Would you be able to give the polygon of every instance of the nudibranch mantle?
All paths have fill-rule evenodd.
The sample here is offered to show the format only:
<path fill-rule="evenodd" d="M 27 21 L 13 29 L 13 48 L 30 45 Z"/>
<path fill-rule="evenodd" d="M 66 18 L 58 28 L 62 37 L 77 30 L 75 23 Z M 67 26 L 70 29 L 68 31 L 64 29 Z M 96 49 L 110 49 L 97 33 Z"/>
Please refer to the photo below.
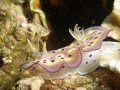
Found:
<path fill-rule="evenodd" d="M 74 74 L 78 73 L 82 75 L 90 72 L 94 71 L 99 65 L 100 60 L 99 59 L 102 53 L 109 49 L 112 49 L 108 46 L 113 44 L 110 42 L 103 42 L 103 41 L 111 30 L 107 30 L 106 28 L 99 26 L 97 26 L 91 27 L 85 30 L 79 30 L 79 28 L 77 24 L 76 24 L 74 28 L 74 33 L 73 31 L 69 29 L 70 34 L 76 39 L 74 42 L 67 46 L 56 50 L 49 51 L 47 52 L 46 48 L 46 44 L 44 41 L 43 48 L 43 52 L 40 52 L 34 48 L 31 44 L 29 40 L 28 41 L 29 44 L 35 56 L 35 60 L 31 61 L 28 61 L 22 64 L 21 67 L 20 71 L 23 69 L 29 69 L 30 67 L 30 72 L 34 73 L 35 74 L 41 74 L 44 79 L 48 79 L 61 78 L 69 74 Z M 113 50 L 115 48 L 116 50 L 116 47 L 112 47 Z"/>

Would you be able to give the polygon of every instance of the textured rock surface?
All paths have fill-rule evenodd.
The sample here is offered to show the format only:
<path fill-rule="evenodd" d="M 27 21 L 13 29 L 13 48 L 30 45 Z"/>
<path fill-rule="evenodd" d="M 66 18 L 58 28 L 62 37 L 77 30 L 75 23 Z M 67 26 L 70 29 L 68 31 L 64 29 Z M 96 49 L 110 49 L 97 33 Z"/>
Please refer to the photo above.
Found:
<path fill-rule="evenodd" d="M 20 65 L 27 60 L 31 60 L 34 58 L 28 45 L 26 40 L 27 40 L 28 37 L 30 39 L 32 43 L 36 43 L 34 45 L 38 46 L 39 48 L 39 42 L 41 39 L 41 37 L 47 37 L 49 31 L 41 25 L 39 17 L 33 17 L 33 22 L 31 19 L 31 24 L 30 28 L 20 25 L 25 23 L 21 21 L 25 18 L 26 25 L 27 24 L 29 24 L 28 17 L 26 17 L 24 12 L 23 9 L 22 5 L 16 2 L 11 2 L 8 0 L 2 0 L 4 1 L 0 2 L 0 73 L 0 88 L 1 90 L 8 89 L 6 90 L 11 90 L 12 86 L 14 86 L 16 81 L 22 78 L 20 76 L 26 76 L 26 72 L 25 75 L 24 75 L 21 73 L 19 73 Z M 19 19 L 17 19 L 17 16 L 22 16 L 20 15 L 24 16 Z M 26 13 L 28 12 L 30 11 L 26 11 Z M 23 23 L 18 23 L 21 22 Z M 28 74 L 27 76 L 29 76 Z M 40 22 L 37 22 L 38 21 Z"/>

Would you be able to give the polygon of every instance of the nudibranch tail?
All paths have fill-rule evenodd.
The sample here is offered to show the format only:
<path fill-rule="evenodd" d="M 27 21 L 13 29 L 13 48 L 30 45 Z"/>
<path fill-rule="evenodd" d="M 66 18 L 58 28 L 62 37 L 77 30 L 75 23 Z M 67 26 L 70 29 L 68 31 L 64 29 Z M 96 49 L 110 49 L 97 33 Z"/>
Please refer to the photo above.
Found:
<path fill-rule="evenodd" d="M 43 46 L 43 53 L 36 56 L 35 59 L 36 60 L 32 60 L 34 61 L 28 62 L 28 61 L 22 64 L 21 66 L 21 70 L 24 69 L 31 68 L 33 66 L 38 65 L 43 68 L 47 71 L 51 73 L 59 72 L 61 68 L 65 67 L 62 65 L 66 64 L 68 67 L 72 68 L 75 68 L 79 66 L 82 61 L 82 54 L 79 47 L 78 49 L 76 45 L 74 48 L 74 45 L 72 50 L 71 47 L 65 47 L 61 49 L 51 51 L 47 52 L 46 51 L 46 43 L 44 43 Z M 36 51 L 31 44 L 29 40 L 28 41 L 28 42 L 33 51 L 34 54 L 37 54 L 35 53 L 34 52 Z"/>

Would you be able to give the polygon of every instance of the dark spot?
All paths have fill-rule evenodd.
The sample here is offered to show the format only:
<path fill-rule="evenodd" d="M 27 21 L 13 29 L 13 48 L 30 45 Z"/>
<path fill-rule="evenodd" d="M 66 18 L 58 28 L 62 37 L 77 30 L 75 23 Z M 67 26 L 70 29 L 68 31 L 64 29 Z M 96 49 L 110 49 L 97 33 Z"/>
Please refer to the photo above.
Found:
<path fill-rule="evenodd" d="M 36 61 L 39 63 L 41 61 Z"/>
<path fill-rule="evenodd" d="M 85 46 L 81 47 L 84 48 L 85 48 Z"/>
<path fill-rule="evenodd" d="M 46 63 L 47 60 L 43 60 L 43 63 Z"/>
<path fill-rule="evenodd" d="M 51 60 L 52 63 L 56 61 L 55 60 Z"/>
<path fill-rule="evenodd" d="M 94 64 L 96 61 L 97 60 L 94 60 Z"/>
<path fill-rule="evenodd" d="M 65 66 L 62 66 L 62 68 L 65 68 Z"/>
<path fill-rule="evenodd" d="M 2 53 L 0 56 L 0 68 L 4 66 L 4 61 L 2 60 L 3 58 Z M 21 66 L 24 65 L 23 63 Z M 29 62 L 29 61 L 28 60 L 28 62 Z"/>
<path fill-rule="evenodd" d="M 62 51 L 65 51 L 65 49 L 62 49 Z"/>
<path fill-rule="evenodd" d="M 92 54 L 90 54 L 89 57 L 92 57 Z"/>
<path fill-rule="evenodd" d="M 19 83 L 15 84 L 15 89 L 19 88 L 19 84 L 17 84 Z"/>
<path fill-rule="evenodd" d="M 100 32 L 99 32 L 98 35 L 102 33 Z"/>
<path fill-rule="evenodd" d="M 85 63 L 88 64 L 88 61 Z"/>
<path fill-rule="evenodd" d="M 57 53 L 54 51 L 52 51 L 52 53 Z"/>
<path fill-rule="evenodd" d="M 114 75 L 114 72 L 111 72 L 111 75 Z"/>
<path fill-rule="evenodd" d="M 90 42 L 90 44 L 93 44 L 93 42 Z"/>
<path fill-rule="evenodd" d="M 41 55 L 43 55 L 42 53 Z"/>
<path fill-rule="evenodd" d="M 62 56 L 61 59 L 64 59 Z"/>
<path fill-rule="evenodd" d="M 58 55 L 58 57 L 61 57 L 61 55 Z"/>
<path fill-rule="evenodd" d="M 33 67 L 33 72 L 35 68 L 36 67 Z"/>
<path fill-rule="evenodd" d="M 114 45 L 113 43 L 112 45 Z"/>
<path fill-rule="evenodd" d="M 73 55 L 68 55 L 68 57 L 71 57 Z"/>
<path fill-rule="evenodd" d="M 97 35 L 97 33 L 93 34 L 96 35 Z"/>
<path fill-rule="evenodd" d="M 85 39 L 88 40 L 90 39 Z"/>
<path fill-rule="evenodd" d="M 87 45 L 90 46 L 92 45 Z"/>
<path fill-rule="evenodd" d="M 42 63 L 47 63 L 45 61 Z"/>
<path fill-rule="evenodd" d="M 96 31 L 92 32 L 95 33 L 95 32 Z"/>
<path fill-rule="evenodd" d="M 49 58 L 52 59 L 54 57 Z"/>
<path fill-rule="evenodd" d="M 81 44 L 77 43 L 76 46 L 79 46 Z"/>
<path fill-rule="evenodd" d="M 99 38 L 97 37 L 93 38 L 95 39 Z"/>

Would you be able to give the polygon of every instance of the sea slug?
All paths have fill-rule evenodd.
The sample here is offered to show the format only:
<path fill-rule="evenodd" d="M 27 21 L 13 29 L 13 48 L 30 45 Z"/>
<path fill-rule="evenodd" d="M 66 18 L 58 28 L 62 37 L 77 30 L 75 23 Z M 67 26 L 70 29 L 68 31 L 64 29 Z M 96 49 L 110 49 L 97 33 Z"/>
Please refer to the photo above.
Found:
<path fill-rule="evenodd" d="M 108 51 L 109 50 L 118 50 L 120 47 L 120 43 L 117 42 L 103 41 L 107 36 L 110 31 L 112 31 L 112 28 L 111 30 L 107 30 L 106 28 L 99 26 L 95 26 L 88 28 L 85 30 L 79 30 L 79 28 L 77 24 L 76 24 L 74 28 L 74 33 L 73 31 L 69 29 L 70 34 L 75 38 L 75 41 L 69 45 L 65 47 L 56 50 L 48 51 L 46 49 L 46 44 L 44 41 L 43 48 L 43 52 L 40 52 L 34 48 L 31 44 L 29 40 L 28 41 L 29 44 L 32 50 L 34 55 L 35 55 L 35 59 L 31 61 L 30 60 L 22 64 L 21 67 L 20 71 L 24 69 L 30 69 L 30 72 L 34 74 L 39 74 L 45 79 L 49 79 L 62 78 L 70 74 L 71 75 L 78 73 L 82 75 L 86 74 L 95 70 L 100 64 L 100 57 L 102 57 L 102 54 Z"/>

